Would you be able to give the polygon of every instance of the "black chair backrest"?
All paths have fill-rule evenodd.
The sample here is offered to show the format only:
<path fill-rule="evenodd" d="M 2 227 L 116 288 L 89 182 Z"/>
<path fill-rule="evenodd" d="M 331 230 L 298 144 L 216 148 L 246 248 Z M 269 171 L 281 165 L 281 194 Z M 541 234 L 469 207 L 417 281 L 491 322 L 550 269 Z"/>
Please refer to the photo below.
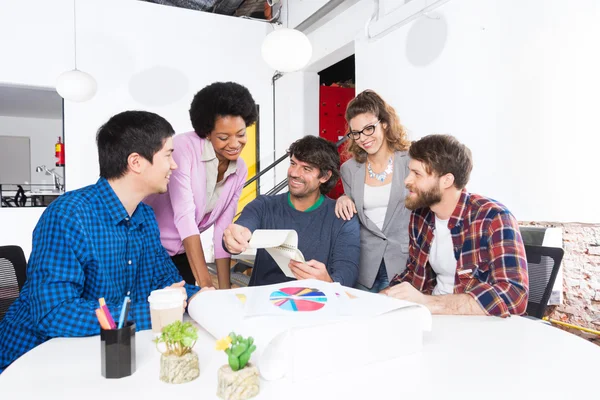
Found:
<path fill-rule="evenodd" d="M 529 245 L 525 245 L 526 256 L 528 265 L 529 285 L 529 297 L 526 314 L 541 319 L 544 315 L 560 266 L 564 253 L 563 249 L 559 248 Z"/>
<path fill-rule="evenodd" d="M 26 280 L 26 261 L 25 256 L 22 250 L 19 246 L 0 246 L 0 320 L 2 320 L 7 311 L 10 306 L 18 296 Z"/>
<path fill-rule="evenodd" d="M 15 196 L 15 203 L 18 207 L 22 207 L 26 206 L 27 198 L 27 197 L 23 188 L 21 185 L 17 185 L 18 189 Z"/>

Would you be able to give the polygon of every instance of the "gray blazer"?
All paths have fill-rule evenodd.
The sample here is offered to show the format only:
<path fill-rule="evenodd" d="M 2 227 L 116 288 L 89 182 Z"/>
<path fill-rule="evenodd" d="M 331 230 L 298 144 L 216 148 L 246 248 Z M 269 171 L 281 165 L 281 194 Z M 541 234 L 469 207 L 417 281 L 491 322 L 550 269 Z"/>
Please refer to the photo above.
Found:
<path fill-rule="evenodd" d="M 365 215 L 364 210 L 365 163 L 359 163 L 353 159 L 346 161 L 341 168 L 341 176 L 345 192 L 355 203 L 360 223 L 361 255 L 360 259 L 358 283 L 367 287 L 372 287 L 378 272 L 382 259 L 384 259 L 389 280 L 399 273 L 405 270 L 408 256 L 408 247 L 409 239 L 408 228 L 411 211 L 404 206 L 404 202 L 407 192 L 404 181 L 408 173 L 408 167 L 409 157 L 407 152 L 395 152 L 391 191 L 382 231 Z"/>

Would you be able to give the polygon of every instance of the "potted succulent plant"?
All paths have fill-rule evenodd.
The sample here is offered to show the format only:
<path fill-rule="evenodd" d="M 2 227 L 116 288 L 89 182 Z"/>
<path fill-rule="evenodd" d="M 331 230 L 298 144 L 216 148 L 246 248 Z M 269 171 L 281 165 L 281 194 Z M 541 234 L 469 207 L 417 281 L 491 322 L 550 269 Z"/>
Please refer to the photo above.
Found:
<path fill-rule="evenodd" d="M 253 338 L 251 337 L 245 338 L 232 332 L 227 336 L 217 341 L 216 350 L 225 351 L 228 357 L 228 364 L 222 366 L 218 371 L 218 386 L 217 395 L 221 398 L 227 400 L 243 400 L 251 398 L 257 395 L 260 389 L 260 383 L 258 370 L 255 365 L 249 362 L 251 355 L 256 349 Z"/>
<path fill-rule="evenodd" d="M 195 379 L 199 376 L 199 367 L 198 356 L 192 349 L 198 337 L 196 328 L 189 322 L 176 321 L 164 327 L 161 334 L 155 340 L 158 350 L 162 353 L 160 364 L 160 379 L 165 382 L 170 383 L 183 383 L 191 381 Z M 158 347 L 159 343 L 164 343 L 166 347 L 166 351 L 161 351 Z"/>

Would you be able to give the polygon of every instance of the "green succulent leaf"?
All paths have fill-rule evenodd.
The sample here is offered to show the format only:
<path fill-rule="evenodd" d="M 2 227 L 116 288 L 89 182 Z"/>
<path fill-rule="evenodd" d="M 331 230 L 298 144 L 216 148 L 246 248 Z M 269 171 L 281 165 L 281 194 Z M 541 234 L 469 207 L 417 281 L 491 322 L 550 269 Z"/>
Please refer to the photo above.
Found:
<path fill-rule="evenodd" d="M 244 338 L 243 336 L 235 334 L 235 332 L 232 332 L 228 335 L 232 341 L 230 347 L 224 350 L 228 357 L 228 362 L 232 370 L 237 371 L 245 367 L 248 363 L 251 357 L 251 355 L 256 349 L 256 345 L 254 345 L 254 338 L 250 337 Z"/>
<path fill-rule="evenodd" d="M 247 346 L 243 344 L 238 344 L 232 347 L 232 354 L 238 357 L 247 350 Z"/>
<path fill-rule="evenodd" d="M 193 344 L 195 340 L 189 337 L 183 337 L 181 340 L 181 344 L 185 347 L 189 347 L 193 346 Z"/>
<path fill-rule="evenodd" d="M 228 362 L 232 370 L 235 371 L 239 370 L 240 366 L 240 364 L 238 358 L 232 354 L 230 354 L 228 358 Z"/>
<path fill-rule="evenodd" d="M 196 328 L 189 322 L 182 323 L 181 321 L 176 321 L 164 327 L 159 337 L 155 339 L 155 343 L 166 343 L 166 354 L 173 354 L 180 356 L 189 352 L 193 346 L 198 337 Z"/>
<path fill-rule="evenodd" d="M 240 368 L 244 368 L 247 364 L 250 358 L 251 354 L 250 352 L 246 351 L 239 357 L 239 364 Z"/>

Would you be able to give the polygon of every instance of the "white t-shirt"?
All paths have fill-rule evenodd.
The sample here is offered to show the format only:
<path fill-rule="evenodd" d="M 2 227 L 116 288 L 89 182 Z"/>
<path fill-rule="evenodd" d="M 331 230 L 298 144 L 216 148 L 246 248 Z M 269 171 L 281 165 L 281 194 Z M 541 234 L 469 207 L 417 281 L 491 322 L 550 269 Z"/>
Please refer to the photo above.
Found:
<path fill-rule="evenodd" d="M 363 208 L 366 216 L 381 230 L 384 222 L 391 191 L 391 183 L 381 186 L 370 186 L 365 183 L 364 192 L 364 203 Z"/>
<path fill-rule="evenodd" d="M 432 294 L 437 295 L 452 294 L 454 290 L 454 286 L 457 263 L 455 258 L 451 233 L 448 227 L 448 220 L 442 220 L 435 216 L 435 226 L 434 237 L 430 249 L 429 258 L 429 262 L 432 268 L 435 272 L 437 276 L 437 283 Z"/>

